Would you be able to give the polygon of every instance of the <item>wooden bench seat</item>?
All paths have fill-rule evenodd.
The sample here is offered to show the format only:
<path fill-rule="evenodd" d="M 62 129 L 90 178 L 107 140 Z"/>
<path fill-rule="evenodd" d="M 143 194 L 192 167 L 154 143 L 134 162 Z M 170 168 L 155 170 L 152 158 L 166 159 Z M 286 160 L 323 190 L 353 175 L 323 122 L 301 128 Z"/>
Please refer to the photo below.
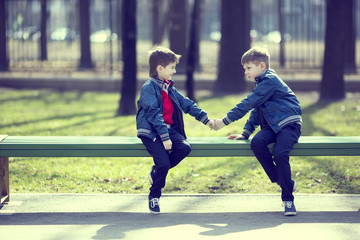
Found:
<path fill-rule="evenodd" d="M 135 137 L 109 136 L 12 136 L 0 135 L 0 170 L 1 202 L 9 201 L 9 157 L 150 157 L 141 141 Z M 351 137 L 317 136 L 302 136 L 291 153 L 292 156 L 360 156 L 360 137 L 355 136 Z M 250 140 L 227 140 L 226 137 L 190 137 L 188 140 L 192 147 L 192 151 L 189 157 L 231 157 L 254 156 L 250 146 Z"/>

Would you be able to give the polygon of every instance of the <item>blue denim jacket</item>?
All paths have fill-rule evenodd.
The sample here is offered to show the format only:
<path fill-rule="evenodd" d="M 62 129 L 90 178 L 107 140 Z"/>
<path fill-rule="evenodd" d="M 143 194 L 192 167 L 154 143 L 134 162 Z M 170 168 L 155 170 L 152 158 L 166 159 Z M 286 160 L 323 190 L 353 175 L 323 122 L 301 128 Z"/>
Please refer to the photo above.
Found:
<path fill-rule="evenodd" d="M 163 107 L 161 93 L 163 87 L 164 81 L 154 78 L 152 78 L 145 82 L 141 90 L 138 102 L 137 100 L 138 110 L 136 118 L 137 130 L 137 137 L 147 137 L 153 140 L 158 136 L 164 141 L 169 140 L 168 128 L 163 119 Z M 173 115 L 174 125 L 179 133 L 186 137 L 184 129 L 184 125 L 182 116 L 182 112 L 188 113 L 196 119 L 204 124 L 208 124 L 209 120 L 206 112 L 198 107 L 195 102 L 184 96 L 173 86 L 173 81 L 170 81 L 171 83 L 168 90 L 168 93 L 173 103 Z"/>
<path fill-rule="evenodd" d="M 228 112 L 226 117 L 223 120 L 226 125 L 243 117 L 248 111 L 252 110 L 249 118 L 244 127 L 243 135 L 248 137 L 253 133 L 260 123 L 259 115 L 257 109 L 261 108 L 264 117 L 269 126 L 270 126 L 276 134 L 285 126 L 291 123 L 302 123 L 301 113 L 302 114 L 300 103 L 292 91 L 280 77 L 272 70 L 268 69 L 260 76 L 256 78 L 256 86 L 251 94 L 250 94 L 232 109 Z"/>

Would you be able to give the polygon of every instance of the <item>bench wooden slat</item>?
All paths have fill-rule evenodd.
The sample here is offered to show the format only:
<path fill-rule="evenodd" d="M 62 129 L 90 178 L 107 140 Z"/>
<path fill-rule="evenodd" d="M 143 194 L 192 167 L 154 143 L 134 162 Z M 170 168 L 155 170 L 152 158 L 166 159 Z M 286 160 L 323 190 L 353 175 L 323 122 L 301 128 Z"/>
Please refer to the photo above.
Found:
<path fill-rule="evenodd" d="M 79 137 L 61 136 L 41 136 L 37 137 L 27 136 L 9 136 L 0 142 L 0 156 L 7 157 L 150 157 L 142 143 L 138 138 L 134 137 L 104 136 L 83 136 Z M 302 136 L 294 147 L 291 155 L 296 156 L 360 156 L 360 137 L 346 137 Z M 191 157 L 206 157 L 247 156 L 253 156 L 250 146 L 250 140 L 227 140 L 226 137 L 193 137 L 188 139 L 192 147 Z"/>

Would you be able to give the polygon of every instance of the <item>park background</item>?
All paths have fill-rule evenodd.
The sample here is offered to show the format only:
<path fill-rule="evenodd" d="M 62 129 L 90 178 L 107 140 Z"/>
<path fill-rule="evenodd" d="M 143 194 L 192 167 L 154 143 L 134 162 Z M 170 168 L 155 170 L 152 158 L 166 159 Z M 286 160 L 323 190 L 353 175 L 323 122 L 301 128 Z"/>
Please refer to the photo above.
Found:
<path fill-rule="evenodd" d="M 136 136 L 135 119 L 136 101 L 141 83 L 148 78 L 147 53 L 156 43 L 167 46 L 183 56 L 177 70 L 175 84 L 184 94 L 193 99 L 213 117 L 222 118 L 230 108 L 241 101 L 253 87 L 244 77 L 239 57 L 249 48 L 256 45 L 268 48 L 271 55 L 271 65 L 292 88 L 298 96 L 303 108 L 303 135 L 360 136 L 360 86 L 359 66 L 360 6 L 360 0 L 337 1 L 333 0 L 242 0 L 171 0 L 105 0 L 10 0 L 0 2 L 0 133 L 10 135 L 99 136 L 103 135 Z M 64 158 L 11 158 L 10 163 L 10 184 L 12 192 L 62 192 L 147 193 L 149 185 L 147 175 L 153 160 L 149 158 L 116 158 L 112 159 Z M 255 158 L 188 158 L 169 174 L 166 193 L 276 193 L 279 189 L 270 183 Z M 299 191 L 303 193 L 360 193 L 360 160 L 355 157 L 292 157 L 293 178 L 299 182 Z M 212 132 L 189 116 L 184 116 L 188 136 L 227 136 L 231 133 L 240 133 L 247 117 L 223 130 Z"/>

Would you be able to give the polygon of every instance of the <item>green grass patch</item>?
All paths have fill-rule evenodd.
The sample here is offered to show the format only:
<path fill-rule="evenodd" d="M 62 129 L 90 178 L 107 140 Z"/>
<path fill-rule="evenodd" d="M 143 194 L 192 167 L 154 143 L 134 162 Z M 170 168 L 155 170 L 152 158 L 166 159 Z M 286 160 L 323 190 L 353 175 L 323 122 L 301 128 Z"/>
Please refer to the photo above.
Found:
<path fill-rule="evenodd" d="M 20 90 L 0 89 L 0 134 L 14 135 L 55 136 L 136 136 L 135 116 L 116 116 L 119 98 L 119 94 L 113 93 L 83 92 L 57 92 L 45 90 Z M 150 158 L 10 158 L 10 180 L 11 192 L 86 193 L 148 193 L 149 185 L 147 175 L 153 162 Z M 279 189 L 275 184 L 271 184 L 263 170 L 255 158 L 249 157 L 233 158 L 235 157 L 221 158 L 187 158 L 169 173 L 164 193 L 278 193 Z M 291 161 L 293 177 L 299 184 L 299 193 L 360 193 L 360 157 L 292 157 Z M 302 106 L 304 121 L 302 135 L 360 136 L 360 94 L 348 94 L 346 99 L 328 104 L 317 104 L 318 95 L 314 93 L 297 93 Z M 222 118 L 228 110 L 241 101 L 247 95 L 241 94 L 222 97 L 211 97 L 206 94 L 199 93 L 199 106 L 207 111 L 211 118 Z M 234 133 L 241 133 L 248 116 L 216 132 L 211 131 L 188 115 L 184 115 L 185 125 L 188 137 L 197 136 L 227 136 Z"/>

